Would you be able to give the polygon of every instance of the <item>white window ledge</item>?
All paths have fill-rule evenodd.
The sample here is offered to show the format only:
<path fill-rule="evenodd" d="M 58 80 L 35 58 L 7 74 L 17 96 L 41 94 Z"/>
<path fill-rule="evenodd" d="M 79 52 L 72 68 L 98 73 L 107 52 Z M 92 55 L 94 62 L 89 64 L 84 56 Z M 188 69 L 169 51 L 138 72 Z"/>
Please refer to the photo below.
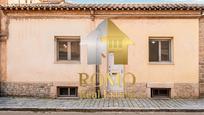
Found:
<path fill-rule="evenodd" d="M 78 97 L 57 97 L 57 99 L 81 99 Z"/>
<path fill-rule="evenodd" d="M 174 65 L 174 63 L 172 62 L 149 62 L 149 65 Z"/>
<path fill-rule="evenodd" d="M 79 61 L 70 60 L 64 61 L 59 60 L 54 62 L 56 63 L 54 64 L 81 64 L 81 62 Z"/>

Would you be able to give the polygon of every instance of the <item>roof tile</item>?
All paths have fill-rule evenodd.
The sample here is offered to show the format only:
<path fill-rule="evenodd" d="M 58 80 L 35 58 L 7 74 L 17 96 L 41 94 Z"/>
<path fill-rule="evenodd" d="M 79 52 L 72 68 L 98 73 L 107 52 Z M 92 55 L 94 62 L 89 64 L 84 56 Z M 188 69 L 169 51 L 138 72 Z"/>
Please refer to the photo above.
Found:
<path fill-rule="evenodd" d="M 14 9 L 16 10 L 21 9 L 28 9 L 32 8 L 37 9 L 42 9 L 49 8 L 53 9 L 57 8 L 72 9 L 84 9 L 91 10 L 89 9 L 100 10 L 111 10 L 109 9 L 118 10 L 131 10 L 135 8 L 137 10 L 173 10 L 189 10 L 187 9 L 194 10 L 204 10 L 204 4 L 73 4 L 69 3 L 57 4 L 48 4 L 43 3 L 39 4 L 20 4 L 22 5 L 17 4 L 5 5 L 0 5 L 0 9 L 5 9 L 9 10 Z"/>

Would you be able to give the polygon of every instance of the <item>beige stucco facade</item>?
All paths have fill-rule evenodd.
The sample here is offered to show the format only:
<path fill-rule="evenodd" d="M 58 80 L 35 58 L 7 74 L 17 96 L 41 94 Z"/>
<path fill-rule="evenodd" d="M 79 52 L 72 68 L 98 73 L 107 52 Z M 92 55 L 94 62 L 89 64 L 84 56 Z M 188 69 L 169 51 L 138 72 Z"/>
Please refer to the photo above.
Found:
<path fill-rule="evenodd" d="M 133 40 L 135 44 L 131 46 L 129 46 L 128 63 L 125 68 L 125 71 L 134 73 L 137 77 L 137 82 L 160 83 L 198 83 L 198 29 L 199 24 L 198 19 L 113 19 L 113 22 L 125 33 Z M 96 27 L 98 23 L 103 20 L 96 20 L 94 22 L 89 19 L 11 19 L 9 24 L 8 53 L 8 65 L 7 69 L 8 75 L 7 81 L 35 82 L 60 81 L 78 81 L 79 77 L 78 73 L 83 72 L 89 73 L 94 73 L 95 69 L 95 66 L 87 64 L 87 47 L 83 43 L 81 46 L 81 59 L 80 64 L 57 63 L 55 59 L 55 43 L 54 36 L 80 36 L 81 40 L 83 41 L 89 32 Z M 149 37 L 171 37 L 173 42 L 172 46 L 173 58 L 172 63 L 168 63 L 162 64 L 158 63 L 154 64 L 148 61 L 148 41 Z"/>
<path fill-rule="evenodd" d="M 88 65 L 86 59 L 87 55 L 86 46 L 81 45 L 81 59 L 79 64 L 60 63 L 56 61 L 56 55 L 55 36 L 78 36 L 82 39 L 90 32 L 91 28 L 91 21 L 88 19 L 12 19 L 9 25 L 9 29 L 10 33 L 9 34 L 10 38 L 9 39 L 10 43 L 8 45 L 8 60 L 8 65 L 10 65 L 8 68 L 8 81 L 19 81 L 26 82 L 24 81 L 37 82 L 64 81 L 75 82 L 79 82 L 79 77 L 78 73 L 82 72 L 86 72 L 90 74 L 95 72 L 95 66 L 91 65 Z M 20 39 L 22 40 L 22 44 L 15 44 Z M 19 68 L 19 64 L 25 68 Z M 21 31 L 28 31 L 25 33 L 19 32 Z M 12 57 L 19 57 L 14 60 Z M 17 47 L 12 47 L 15 45 Z M 43 67 L 44 69 L 40 68 Z"/>
<path fill-rule="evenodd" d="M 134 45 L 128 47 L 128 65 L 125 65 L 125 72 L 130 72 L 135 74 L 137 84 L 147 84 L 147 95 L 150 95 L 150 87 L 167 88 L 174 88 L 174 84 L 178 83 L 189 84 L 193 84 L 196 89 L 194 93 L 198 96 L 198 81 L 199 77 L 198 64 L 198 42 L 199 38 L 198 33 L 199 19 L 136 19 L 113 19 L 112 21 L 125 33 L 134 41 Z M 56 60 L 55 36 L 80 36 L 81 40 L 86 39 L 87 34 L 97 26 L 103 19 L 95 19 L 95 21 L 91 21 L 90 19 L 70 19 L 66 18 L 50 19 L 14 18 L 9 20 L 9 37 L 7 41 L 7 75 L 6 82 L 16 82 L 41 83 L 51 82 L 58 86 L 70 85 L 79 86 L 79 73 L 87 73 L 90 75 L 95 73 L 95 65 L 87 65 L 87 46 L 81 43 L 81 58 L 80 63 L 75 64 L 65 63 L 58 63 Z M 148 39 L 151 37 L 157 37 L 172 38 L 172 63 L 150 63 L 148 60 Z M 100 68 L 103 73 L 107 70 L 107 57 L 103 57 L 103 63 Z M 56 93 L 56 87 L 51 90 Z M 177 95 L 172 92 L 172 96 Z"/>

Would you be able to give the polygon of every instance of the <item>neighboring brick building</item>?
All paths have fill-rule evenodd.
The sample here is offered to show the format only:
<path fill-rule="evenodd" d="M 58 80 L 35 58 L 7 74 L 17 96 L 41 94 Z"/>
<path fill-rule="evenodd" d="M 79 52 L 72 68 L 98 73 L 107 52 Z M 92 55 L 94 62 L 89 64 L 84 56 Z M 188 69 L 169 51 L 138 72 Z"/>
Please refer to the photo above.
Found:
<path fill-rule="evenodd" d="M 57 3 L 61 3 L 65 1 L 63 0 L 0 0 L 0 4 L 26 4 L 39 3 L 52 3 L 56 4 Z"/>
<path fill-rule="evenodd" d="M 105 52 L 102 56 L 102 63 L 99 67 L 100 72 L 104 74 L 107 73 L 116 81 L 116 73 L 119 71 L 123 77 L 129 72 L 136 76 L 136 84 L 132 85 L 132 78 L 126 79 L 127 83 L 119 86 L 110 85 L 110 81 L 105 84 L 100 86 L 102 95 L 106 97 L 109 93 L 115 95 L 118 90 L 124 98 L 130 94 L 134 97 L 139 98 L 161 97 L 180 98 L 196 98 L 204 96 L 204 51 L 204 32 L 202 28 L 204 28 L 204 20 L 202 13 L 204 9 L 204 5 L 200 4 L 94 4 L 90 5 L 86 4 L 73 4 L 69 3 L 53 4 L 48 3 L 44 4 L 40 4 L 8 5 L 0 6 L 1 14 L 1 26 L 0 59 L 1 91 L 2 95 L 17 96 L 51 97 L 51 98 L 62 97 L 82 97 L 86 94 L 95 93 L 95 84 L 90 83 L 85 86 L 80 86 L 80 75 L 87 76 L 96 73 L 96 65 L 87 65 L 87 46 L 83 42 L 88 34 L 92 31 L 105 19 L 109 19 L 125 34 L 134 41 L 134 45 L 128 47 L 128 65 L 113 65 L 114 59 L 112 52 Z M 117 44 L 113 43 L 113 47 L 117 46 Z M 99 76 L 105 79 L 105 77 Z"/>

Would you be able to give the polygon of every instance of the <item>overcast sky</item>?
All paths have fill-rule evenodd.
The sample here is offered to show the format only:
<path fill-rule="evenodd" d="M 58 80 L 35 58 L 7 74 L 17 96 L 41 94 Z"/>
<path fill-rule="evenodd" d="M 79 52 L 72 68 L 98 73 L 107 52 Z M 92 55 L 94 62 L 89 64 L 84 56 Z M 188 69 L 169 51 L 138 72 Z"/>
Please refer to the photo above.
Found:
<path fill-rule="evenodd" d="M 204 0 L 66 0 L 67 2 L 71 1 L 69 2 L 78 3 L 176 3 L 174 2 L 179 3 L 204 3 Z"/>

